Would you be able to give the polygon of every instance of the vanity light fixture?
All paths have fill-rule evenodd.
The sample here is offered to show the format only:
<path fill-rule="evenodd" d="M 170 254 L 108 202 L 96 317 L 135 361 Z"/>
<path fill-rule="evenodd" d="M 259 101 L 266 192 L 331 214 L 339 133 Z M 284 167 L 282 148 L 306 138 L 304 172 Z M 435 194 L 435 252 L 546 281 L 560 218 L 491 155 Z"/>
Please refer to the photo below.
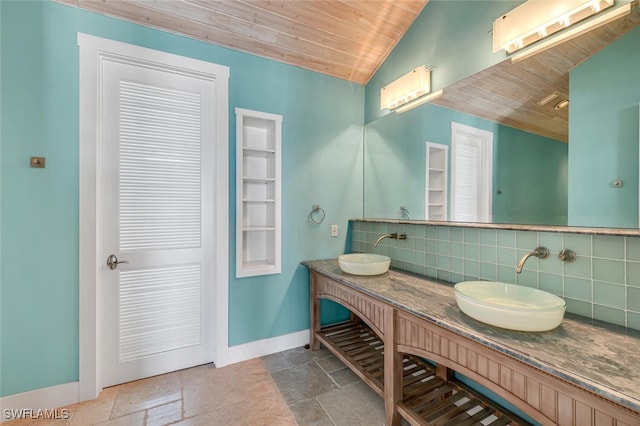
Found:
<path fill-rule="evenodd" d="M 520 61 L 528 58 L 540 52 L 570 40 L 623 17 L 630 14 L 632 7 L 636 7 L 632 2 L 615 8 L 602 13 L 600 15 L 582 23 L 577 24 L 553 37 L 550 37 L 516 53 L 510 57 L 513 64 Z"/>
<path fill-rule="evenodd" d="M 396 113 L 402 113 L 433 100 L 443 95 L 443 90 L 441 89 L 428 95 L 415 100 L 400 107 L 395 110 Z"/>
<path fill-rule="evenodd" d="M 558 91 L 554 91 L 554 92 L 545 97 L 539 101 L 538 100 L 537 105 L 542 106 L 543 106 L 547 104 L 553 100 L 560 96 L 560 94 Z"/>
<path fill-rule="evenodd" d="M 420 66 L 403 76 L 389 84 L 381 88 L 380 97 L 381 100 L 380 109 L 394 109 L 410 102 L 415 99 L 419 98 L 431 91 L 431 69 L 424 66 Z"/>
<path fill-rule="evenodd" d="M 564 99 L 560 101 L 554 106 L 555 111 L 556 110 L 561 110 L 569 106 L 569 99 Z"/>
<path fill-rule="evenodd" d="M 493 52 L 503 49 L 509 54 L 528 46 L 555 33 L 565 29 L 614 5 L 614 0 L 555 0 L 551 2 L 547 0 L 529 0 L 495 20 L 493 26 Z"/>

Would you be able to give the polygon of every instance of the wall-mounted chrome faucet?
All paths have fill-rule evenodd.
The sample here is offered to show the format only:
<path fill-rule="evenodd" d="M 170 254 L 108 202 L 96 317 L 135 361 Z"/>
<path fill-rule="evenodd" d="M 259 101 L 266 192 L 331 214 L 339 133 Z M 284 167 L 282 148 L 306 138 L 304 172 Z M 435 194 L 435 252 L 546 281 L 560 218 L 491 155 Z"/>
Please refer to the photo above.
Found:
<path fill-rule="evenodd" d="M 408 209 L 404 206 L 400 206 L 400 219 L 410 219 L 409 214 L 410 214 Z"/>
<path fill-rule="evenodd" d="M 374 247 L 377 247 L 383 239 L 388 238 L 401 240 L 405 240 L 407 238 L 406 234 L 389 233 L 381 236 L 380 236 L 374 244 Z"/>
<path fill-rule="evenodd" d="M 534 256 L 540 259 L 546 259 L 549 255 L 549 251 L 546 247 L 540 246 L 530 252 L 524 255 L 518 264 L 516 268 L 516 273 L 521 273 L 525 263 L 530 257 Z"/>

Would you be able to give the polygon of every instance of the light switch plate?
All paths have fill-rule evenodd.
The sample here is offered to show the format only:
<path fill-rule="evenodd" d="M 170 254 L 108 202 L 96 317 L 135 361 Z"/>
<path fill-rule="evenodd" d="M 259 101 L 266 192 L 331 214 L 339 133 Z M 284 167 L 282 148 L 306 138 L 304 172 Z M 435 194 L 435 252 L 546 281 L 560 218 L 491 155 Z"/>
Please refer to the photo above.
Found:
<path fill-rule="evenodd" d="M 30 167 L 33 168 L 45 168 L 46 164 L 46 158 L 44 157 L 31 157 L 30 162 Z"/>

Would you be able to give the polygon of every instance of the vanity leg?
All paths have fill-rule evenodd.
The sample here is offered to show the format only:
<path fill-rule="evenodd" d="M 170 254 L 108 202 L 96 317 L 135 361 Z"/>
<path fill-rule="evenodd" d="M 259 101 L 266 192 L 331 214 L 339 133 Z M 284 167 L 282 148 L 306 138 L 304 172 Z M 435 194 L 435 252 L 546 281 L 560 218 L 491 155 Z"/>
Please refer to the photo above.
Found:
<path fill-rule="evenodd" d="M 313 271 L 310 275 L 310 346 L 311 350 L 319 350 L 320 344 L 316 333 L 320 331 L 320 304 L 319 300 L 316 296 L 317 290 L 317 275 Z"/>
<path fill-rule="evenodd" d="M 397 405 L 402 401 L 403 395 L 403 371 L 402 354 L 397 351 L 396 342 L 396 313 L 395 309 L 387 308 L 385 314 L 384 360 L 384 395 L 386 422 L 386 426 L 395 426 L 400 425 L 400 416 L 397 410 Z"/>
<path fill-rule="evenodd" d="M 454 370 L 440 364 L 436 364 L 436 376 L 441 379 L 446 383 L 453 379 L 454 375 Z M 450 392 L 440 395 L 439 400 L 443 400 L 451 396 L 452 392 Z"/>

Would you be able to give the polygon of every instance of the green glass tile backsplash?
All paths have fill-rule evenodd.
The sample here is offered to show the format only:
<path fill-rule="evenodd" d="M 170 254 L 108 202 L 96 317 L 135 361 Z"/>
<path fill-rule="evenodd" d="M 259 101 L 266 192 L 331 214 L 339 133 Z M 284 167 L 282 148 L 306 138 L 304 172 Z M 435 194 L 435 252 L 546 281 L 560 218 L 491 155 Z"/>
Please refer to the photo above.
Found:
<path fill-rule="evenodd" d="M 353 251 L 386 254 L 392 258 L 392 267 L 427 276 L 453 282 L 468 280 L 498 280 L 541 289 L 562 297 L 567 301 L 567 311 L 576 314 L 640 330 L 640 237 L 496 229 L 484 229 L 428 224 L 403 224 L 354 220 L 351 246 Z M 551 250 L 548 259 L 529 258 L 521 274 L 515 274 L 515 267 L 520 258 L 540 244 Z M 407 240 L 384 239 L 375 249 L 372 245 L 380 235 L 393 232 L 407 233 Z M 578 259 L 572 263 L 561 262 L 556 255 L 564 248 L 575 250 Z"/>

